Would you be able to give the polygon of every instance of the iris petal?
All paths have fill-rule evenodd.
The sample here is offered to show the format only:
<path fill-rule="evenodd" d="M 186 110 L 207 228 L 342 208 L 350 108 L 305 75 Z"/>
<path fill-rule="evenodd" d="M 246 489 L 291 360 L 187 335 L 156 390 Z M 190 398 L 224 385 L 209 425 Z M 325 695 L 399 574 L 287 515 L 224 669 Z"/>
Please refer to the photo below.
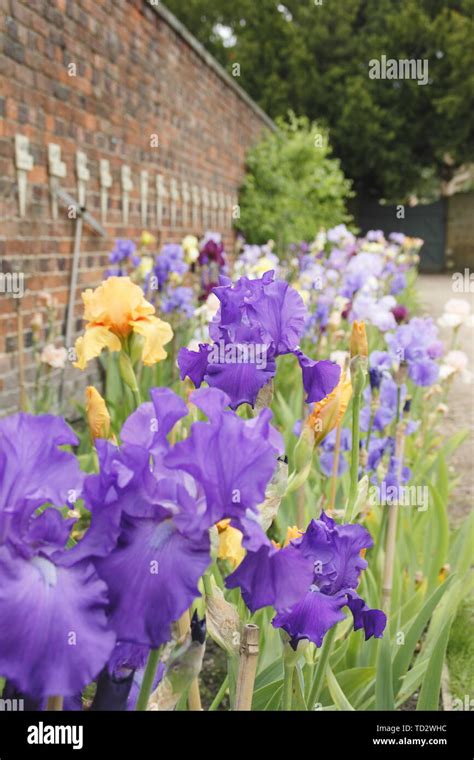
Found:
<path fill-rule="evenodd" d="M 130 325 L 135 333 L 143 336 L 145 340 L 143 348 L 142 358 L 143 362 L 146 366 L 150 366 L 166 358 L 167 354 L 163 346 L 170 342 L 173 337 L 173 331 L 170 325 L 166 322 L 154 316 L 148 316 L 137 320 L 131 320 Z"/>
<path fill-rule="evenodd" d="M 115 643 L 115 635 L 108 628 L 105 610 L 106 602 L 106 586 L 98 577 L 92 565 L 86 561 L 70 567 L 63 567 L 45 558 L 37 557 L 29 560 L 16 556 L 5 546 L 0 548 L 0 671 L 4 677 L 12 679 L 18 688 L 33 697 L 58 695 L 72 696 L 95 678 L 110 656 Z"/>
<path fill-rule="evenodd" d="M 103 349 L 106 348 L 113 352 L 121 351 L 121 344 L 120 339 L 105 326 L 98 325 L 85 328 L 84 335 L 79 337 L 76 342 L 75 349 L 78 360 L 72 365 L 84 371 L 89 361 L 100 355 Z"/>
<path fill-rule="evenodd" d="M 145 519 L 125 518 L 118 546 L 108 557 L 97 561 L 98 573 L 108 584 L 110 596 L 110 615 L 111 623 L 120 640 L 143 644 L 156 648 L 171 638 L 171 624 L 178 619 L 198 595 L 198 581 L 210 562 L 210 546 L 208 533 L 204 533 L 198 538 L 190 539 L 179 533 L 171 520 L 165 520 L 158 524 L 155 520 Z"/>
<path fill-rule="evenodd" d="M 335 624 L 345 618 L 342 608 L 347 604 L 347 597 L 343 592 L 335 595 L 326 595 L 314 588 L 308 591 L 301 600 L 288 611 L 278 613 L 272 621 L 273 627 L 282 627 L 294 639 L 307 638 L 317 646 L 321 646 L 325 635 Z"/>

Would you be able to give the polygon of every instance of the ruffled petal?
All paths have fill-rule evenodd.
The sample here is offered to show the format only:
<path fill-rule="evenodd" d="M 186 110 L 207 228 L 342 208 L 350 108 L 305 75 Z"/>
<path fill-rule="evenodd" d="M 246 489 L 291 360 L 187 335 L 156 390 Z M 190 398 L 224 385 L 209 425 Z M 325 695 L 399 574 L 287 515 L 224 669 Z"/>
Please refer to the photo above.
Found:
<path fill-rule="evenodd" d="M 343 588 L 356 588 L 359 582 L 360 573 L 367 567 L 367 562 L 361 555 L 362 550 L 370 548 L 373 544 L 372 538 L 367 530 L 359 524 L 346 524 L 342 525 L 336 524 L 334 529 L 333 538 L 336 550 L 330 565 L 331 570 L 324 579 L 333 591 L 337 591 Z"/>
<path fill-rule="evenodd" d="M 387 621 L 386 615 L 383 611 L 376 609 L 370 609 L 364 601 L 353 591 L 351 590 L 347 592 L 348 599 L 347 604 L 353 614 L 354 622 L 354 630 L 364 629 L 366 641 L 373 636 L 376 638 L 381 638 L 385 629 Z"/>
<path fill-rule="evenodd" d="M 197 583 L 210 562 L 210 546 L 208 533 L 204 533 L 198 538 L 190 539 L 180 534 L 170 519 L 157 524 L 156 520 L 125 518 L 122 533 L 116 550 L 106 558 L 97 561 L 98 572 L 108 585 L 110 598 L 110 622 L 120 640 L 143 644 L 156 648 L 171 638 L 171 623 L 177 620 L 199 594 Z"/>
<path fill-rule="evenodd" d="M 106 348 L 113 352 L 121 351 L 121 343 L 119 338 L 106 327 L 101 325 L 94 326 L 86 327 L 84 335 L 79 337 L 76 341 L 75 348 L 77 359 L 73 366 L 83 370 L 85 369 L 89 361 L 100 355 L 103 349 Z"/>
<path fill-rule="evenodd" d="M 341 373 L 341 369 L 339 365 L 334 362 L 328 360 L 316 361 L 312 360 L 301 351 L 299 350 L 293 352 L 297 358 L 302 370 L 303 384 L 307 395 L 306 402 L 311 403 L 320 401 L 332 392 L 339 382 Z"/>
<path fill-rule="evenodd" d="M 167 354 L 163 347 L 173 339 L 173 331 L 170 325 L 157 317 L 149 316 L 136 320 L 131 320 L 130 325 L 135 333 L 143 336 L 145 340 L 143 348 L 142 357 L 143 363 L 147 366 L 151 366 L 160 361 L 166 358 Z"/>
<path fill-rule="evenodd" d="M 297 604 L 293 606 L 290 610 L 278 613 L 272 621 L 272 626 L 283 628 L 292 639 L 310 639 L 317 647 L 321 646 L 325 635 L 334 625 L 345 618 L 342 608 L 347 604 L 347 597 L 343 592 L 332 596 L 321 593 L 317 587 L 312 587 Z"/>
<path fill-rule="evenodd" d="M 123 443 L 143 447 L 155 455 L 168 449 L 167 436 L 177 422 L 188 414 L 188 408 L 182 398 L 168 388 L 154 388 L 150 391 L 151 401 L 140 405 L 136 411 L 130 415 L 122 428 L 120 436 Z"/>
<path fill-rule="evenodd" d="M 255 363 L 250 362 L 222 363 L 208 363 L 205 379 L 209 386 L 221 389 L 230 397 L 230 407 L 235 410 L 243 403 L 247 403 L 254 407 L 259 391 L 275 376 L 276 369 L 275 360 L 270 360 L 260 367 Z"/>
<path fill-rule="evenodd" d="M 215 422 L 219 420 L 221 415 L 229 405 L 230 399 L 224 391 L 216 388 L 204 388 L 202 389 L 193 391 L 190 395 L 190 400 L 208 417 L 211 422 Z"/>
<path fill-rule="evenodd" d="M 251 320 L 256 320 L 270 337 L 274 345 L 276 354 L 283 354 L 293 351 L 298 345 L 304 329 L 307 311 L 300 294 L 281 279 L 265 284 L 262 297 L 254 300 L 248 305 L 247 312 Z"/>
<path fill-rule="evenodd" d="M 59 695 L 72 696 L 95 678 L 109 658 L 115 644 L 115 636 L 108 626 L 105 612 L 106 598 L 106 586 L 98 577 L 91 563 L 81 563 L 71 567 L 63 567 L 43 557 L 27 559 L 17 556 L 5 546 L 0 548 L 0 671 L 4 677 L 11 679 L 20 690 L 34 697 Z"/>
<path fill-rule="evenodd" d="M 212 347 L 208 344 L 199 344 L 199 351 L 192 351 L 184 347 L 179 350 L 177 359 L 180 370 L 180 377 L 183 381 L 186 377 L 190 378 L 196 388 L 200 387 L 203 381 L 207 371 L 208 361 L 208 354 Z"/>
<path fill-rule="evenodd" d="M 81 495 L 84 478 L 76 459 L 72 454 L 58 448 L 64 445 L 77 445 L 79 439 L 61 418 L 50 415 L 33 416 L 22 412 L 0 420 L 0 543 L 5 539 L 13 526 L 20 532 L 25 529 L 30 516 L 35 509 L 47 503 L 60 507 L 73 504 Z"/>
<path fill-rule="evenodd" d="M 279 550 L 270 545 L 265 545 L 255 552 L 248 552 L 245 558 L 236 570 L 226 580 L 226 587 L 231 588 L 240 587 L 243 598 L 249 608 L 253 612 L 262 607 L 271 605 L 278 610 L 289 608 L 303 596 L 311 584 L 313 576 L 313 566 L 301 552 L 298 548 L 290 543 L 287 547 Z"/>
<path fill-rule="evenodd" d="M 276 467 L 276 452 L 271 442 L 263 436 L 258 428 L 249 426 L 240 418 L 231 412 L 223 412 L 214 416 L 211 422 L 197 422 L 193 424 L 190 435 L 186 440 L 177 443 L 169 453 L 165 455 L 164 462 L 168 468 L 178 468 L 187 472 L 202 485 L 207 499 L 207 510 L 202 516 L 202 527 L 208 527 L 227 517 L 242 517 L 248 509 L 256 510 L 258 504 L 264 500 L 266 487 Z"/>

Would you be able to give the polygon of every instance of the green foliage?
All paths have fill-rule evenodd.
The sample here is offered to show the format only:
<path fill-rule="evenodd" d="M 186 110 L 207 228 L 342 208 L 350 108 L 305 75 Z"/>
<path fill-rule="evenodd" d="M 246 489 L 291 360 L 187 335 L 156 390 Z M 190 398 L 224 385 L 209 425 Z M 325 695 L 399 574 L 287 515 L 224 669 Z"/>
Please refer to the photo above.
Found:
<path fill-rule="evenodd" d="M 465 696 L 474 694 L 474 639 L 472 635 L 474 624 L 474 597 L 472 596 L 462 605 L 454 621 L 449 642 L 447 656 L 449 670 L 451 690 L 454 698 L 464 700 Z"/>
<path fill-rule="evenodd" d="M 212 52 L 230 72 L 237 61 L 240 65 L 239 83 L 273 117 L 284 115 L 288 108 L 328 126 L 332 145 L 346 175 L 354 180 L 356 190 L 393 200 L 405 200 L 410 193 L 439 187 L 440 180 L 449 179 L 460 165 L 474 160 L 474 123 L 471 106 L 474 83 L 474 0 L 326 0 L 319 6 L 312 0 L 288 0 L 283 4 L 270 0 L 242 0 L 238 3 L 225 0 L 167 0 L 166 4 Z M 427 59 L 429 63 L 429 84 L 420 86 L 415 80 L 369 79 L 369 61 L 382 55 L 396 59 Z M 229 28 L 233 37 L 225 41 L 219 33 L 219 24 Z"/>
<path fill-rule="evenodd" d="M 313 239 L 321 227 L 330 227 L 350 219 L 345 212 L 345 200 L 350 196 L 350 184 L 344 177 L 337 160 L 331 158 L 327 135 L 317 124 L 311 124 L 306 117 L 298 118 L 291 113 L 288 121 L 278 119 L 278 131 L 268 134 L 249 152 L 247 160 L 248 170 L 242 189 L 240 201 L 241 217 L 238 224 L 246 239 L 261 244 L 274 238 L 278 250 L 284 251 L 290 243 L 296 240 Z"/>

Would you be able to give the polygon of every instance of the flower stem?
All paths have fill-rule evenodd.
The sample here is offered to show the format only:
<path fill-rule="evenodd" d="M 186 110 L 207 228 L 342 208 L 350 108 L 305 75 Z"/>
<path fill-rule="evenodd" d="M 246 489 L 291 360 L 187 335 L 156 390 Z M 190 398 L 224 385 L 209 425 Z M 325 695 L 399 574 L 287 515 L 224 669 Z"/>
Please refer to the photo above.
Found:
<path fill-rule="evenodd" d="M 328 510 L 328 514 L 331 515 L 334 509 L 337 487 L 338 472 L 339 466 L 340 452 L 342 425 L 342 420 L 336 430 L 336 438 L 335 443 L 333 464 L 330 487 L 330 494 Z"/>
<path fill-rule="evenodd" d="M 330 655 L 332 651 L 337 625 L 335 625 L 329 630 L 324 639 L 317 665 L 314 680 L 308 700 L 308 709 L 313 711 L 314 705 L 318 702 L 323 686 L 327 667 Z"/>
<path fill-rule="evenodd" d="M 227 673 L 220 687 L 218 692 L 215 697 L 208 709 L 208 711 L 216 711 L 219 706 L 224 698 L 229 686 L 229 676 Z"/>
<path fill-rule="evenodd" d="M 52 696 L 48 698 L 47 702 L 46 711 L 63 711 L 63 704 L 64 700 L 63 696 Z"/>
<path fill-rule="evenodd" d="M 382 608 L 389 617 L 391 605 L 394 565 L 396 549 L 396 540 L 398 516 L 398 500 L 391 504 L 387 504 L 385 508 L 388 512 L 385 560 L 384 564 L 382 588 Z M 400 491 L 403 466 L 405 436 L 404 423 L 400 422 L 397 427 L 395 447 L 395 457 L 397 464 L 397 487 Z"/>
<path fill-rule="evenodd" d="M 401 409 L 400 410 L 401 400 L 401 387 L 399 383 L 397 387 L 396 408 L 396 414 L 395 419 L 393 425 L 393 434 L 396 435 L 396 433 L 400 419 L 400 415 Z"/>
<path fill-rule="evenodd" d="M 129 388 L 131 390 L 136 408 L 141 404 L 141 398 L 137 378 L 129 353 L 123 347 L 119 355 L 119 368 L 121 379 Z"/>
<path fill-rule="evenodd" d="M 365 447 L 368 454 L 374 425 L 376 412 L 379 406 L 379 401 L 377 398 L 375 401 L 373 400 L 370 405 L 370 414 L 369 425 L 367 435 L 366 443 Z"/>
<path fill-rule="evenodd" d="M 191 683 L 189 689 L 187 703 L 190 711 L 201 711 L 202 709 L 199 682 L 198 678 L 195 678 Z M 190 610 L 186 610 L 177 622 L 178 631 L 180 638 L 184 638 L 188 636 L 191 623 L 191 617 Z"/>
<path fill-rule="evenodd" d="M 282 707 L 283 711 L 292 711 L 293 686 L 293 678 L 294 674 L 295 666 L 294 664 L 286 663 L 284 669 L 284 676 L 282 702 Z"/>
<path fill-rule="evenodd" d="M 146 711 L 148 703 L 160 657 L 160 648 L 150 650 L 142 683 L 136 705 L 136 711 Z"/>
<path fill-rule="evenodd" d="M 305 510 L 306 502 L 306 482 L 305 480 L 297 491 L 296 500 L 297 510 L 296 523 L 298 528 L 304 530 L 306 525 L 305 514 L 306 516 L 306 508 Z M 307 415 L 306 406 L 303 393 L 302 397 L 301 408 L 301 417 L 303 426 Z"/>
<path fill-rule="evenodd" d="M 359 420 L 361 401 L 361 393 L 354 395 L 353 399 L 352 420 L 352 439 L 351 462 L 350 477 L 351 477 L 349 498 L 348 501 L 348 506 L 352 507 L 356 499 L 359 471 L 360 428 Z"/>
<path fill-rule="evenodd" d="M 213 596 L 213 592 L 211 580 L 211 571 L 208 571 L 203 574 L 202 578 L 204 590 L 206 596 L 211 597 Z"/>

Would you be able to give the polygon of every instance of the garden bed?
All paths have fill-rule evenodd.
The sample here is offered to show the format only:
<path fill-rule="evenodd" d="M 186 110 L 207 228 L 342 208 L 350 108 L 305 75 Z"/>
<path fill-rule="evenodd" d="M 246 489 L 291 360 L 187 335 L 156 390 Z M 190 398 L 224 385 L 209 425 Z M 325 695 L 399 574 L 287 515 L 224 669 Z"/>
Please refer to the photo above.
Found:
<path fill-rule="evenodd" d="M 67 360 L 57 339 L 38 317 L 35 339 L 39 370 L 27 410 L 0 421 L 0 444 L 9 491 L 8 502 L 0 507 L 1 567 L 5 580 L 0 598 L 0 616 L 11 621 L 8 631 L 0 628 L 0 673 L 4 679 L 3 698 L 21 698 L 36 709 L 144 710 L 229 709 L 234 711 L 437 710 L 442 707 L 441 690 L 447 650 L 457 692 L 460 644 L 448 646 L 453 623 L 467 613 L 460 605 L 472 588 L 473 515 L 452 527 L 449 507 L 455 483 L 449 464 L 468 433 L 460 429 L 447 436 L 443 428 L 453 381 L 465 371 L 457 343 L 470 318 L 464 300 L 449 299 L 441 323 L 450 324 L 449 351 L 440 339 L 437 322 L 419 313 L 416 277 L 420 241 L 374 231 L 359 239 L 342 224 L 276 256 L 273 245 L 242 245 L 230 259 L 216 233 L 166 246 L 155 256 L 153 236 L 145 235 L 138 247 L 131 241 L 117 241 L 103 284 L 83 294 L 85 327 L 72 357 L 77 373 L 100 361 L 103 387 L 88 387 L 81 419 L 72 425 L 47 413 L 58 402 L 48 371 Z M 34 631 L 23 628 L 23 619 L 35 620 Z"/>

